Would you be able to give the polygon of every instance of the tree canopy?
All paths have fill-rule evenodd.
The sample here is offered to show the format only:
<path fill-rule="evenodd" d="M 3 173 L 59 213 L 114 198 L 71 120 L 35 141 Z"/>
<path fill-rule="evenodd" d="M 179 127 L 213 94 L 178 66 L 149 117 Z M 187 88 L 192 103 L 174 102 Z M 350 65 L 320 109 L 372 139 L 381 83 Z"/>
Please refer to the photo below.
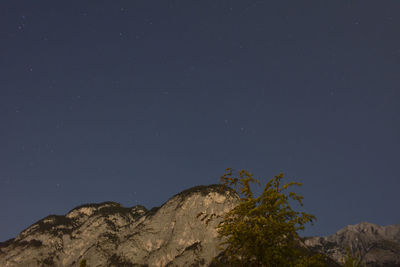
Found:
<path fill-rule="evenodd" d="M 242 170 L 238 171 L 239 177 L 233 176 L 233 169 L 227 168 L 225 173 L 221 178 L 221 183 L 236 190 L 240 198 L 239 204 L 227 213 L 217 228 L 219 236 L 223 240 L 219 247 L 224 251 L 224 266 L 264 266 L 268 267 L 283 266 L 325 266 L 322 255 L 318 254 L 311 255 L 306 248 L 302 247 L 298 233 L 299 230 L 304 230 L 305 224 L 313 222 L 316 218 L 310 214 L 293 210 L 289 202 L 294 201 L 303 207 L 303 197 L 289 190 L 293 186 L 301 186 L 301 183 L 296 182 L 282 183 L 283 174 L 281 173 L 267 182 L 261 194 L 256 198 L 251 188 L 252 183 L 261 185 L 260 181 L 254 178 L 252 173 Z"/>

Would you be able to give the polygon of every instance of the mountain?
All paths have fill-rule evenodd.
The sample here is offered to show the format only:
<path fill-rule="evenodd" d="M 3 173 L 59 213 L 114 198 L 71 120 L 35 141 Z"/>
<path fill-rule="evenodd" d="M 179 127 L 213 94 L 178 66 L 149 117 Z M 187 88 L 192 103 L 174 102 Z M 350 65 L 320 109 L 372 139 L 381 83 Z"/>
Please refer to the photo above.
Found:
<path fill-rule="evenodd" d="M 400 224 L 385 226 L 381 226 L 366 222 L 363 222 L 355 225 L 349 225 L 340 230 L 336 234 L 326 237 L 317 237 L 305 238 L 304 244 L 314 251 L 324 253 L 337 262 L 341 262 L 346 255 L 346 247 L 355 255 L 360 252 L 361 262 L 368 267 L 376 267 L 380 266 L 391 267 L 400 267 Z"/>
<path fill-rule="evenodd" d="M 16 238 L 0 243 L 0 266 L 4 267 L 19 266 L 23 267 L 50 266 L 78 266 L 81 259 L 86 259 L 89 266 L 212 266 L 211 262 L 214 257 L 222 257 L 217 248 L 218 242 L 216 228 L 223 215 L 239 202 L 238 196 L 232 189 L 226 188 L 222 191 L 220 185 L 198 186 L 184 191 L 172 197 L 160 207 L 148 210 L 142 206 L 127 208 L 115 202 L 82 205 L 72 210 L 64 216 L 51 215 L 35 223 L 19 234 Z M 321 251 L 339 262 L 347 246 L 361 253 L 364 260 L 373 266 L 400 266 L 399 252 L 400 242 L 400 225 L 383 227 L 364 223 L 359 225 L 346 227 L 333 236 L 304 238 L 304 243 L 313 251 Z M 332 266 L 338 266 L 334 261 Z M 388 263 L 393 265 L 383 265 Z"/>
<path fill-rule="evenodd" d="M 72 210 L 66 216 L 51 215 L 37 222 L 22 232 L 14 239 L 0 244 L 0 266 L 78 266 L 81 259 L 86 259 L 90 266 L 201 266 L 208 265 L 217 252 L 216 232 L 215 228 L 219 222 L 221 216 L 236 205 L 238 200 L 236 193 L 230 189 L 224 190 L 221 194 L 219 185 L 193 187 L 174 196 L 160 207 L 149 210 L 142 206 L 126 208 L 117 203 L 109 202 L 98 204 L 83 205 Z"/>

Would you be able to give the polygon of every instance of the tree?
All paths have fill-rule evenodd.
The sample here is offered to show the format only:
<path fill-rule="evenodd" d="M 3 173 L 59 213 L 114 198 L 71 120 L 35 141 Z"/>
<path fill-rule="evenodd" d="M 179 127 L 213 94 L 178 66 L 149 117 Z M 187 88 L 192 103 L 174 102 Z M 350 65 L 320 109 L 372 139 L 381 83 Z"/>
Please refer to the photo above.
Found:
<path fill-rule="evenodd" d="M 79 267 L 87 267 L 87 263 L 86 259 L 82 259 L 80 262 Z"/>
<path fill-rule="evenodd" d="M 232 168 L 227 168 L 225 173 L 221 178 L 222 188 L 229 186 L 236 190 L 240 197 L 239 204 L 227 213 L 217 228 L 218 233 L 220 238 L 225 238 L 219 247 L 223 249 L 224 261 L 219 261 L 220 265 L 227 266 L 264 266 L 268 267 L 293 266 L 325 266 L 322 255 L 310 255 L 306 248 L 301 246 L 300 238 L 297 232 L 305 229 L 304 225 L 315 221 L 315 216 L 307 213 L 294 211 L 289 204 L 289 201 L 294 201 L 303 206 L 303 197 L 293 192 L 286 192 L 291 186 L 301 186 L 301 183 L 293 182 L 282 184 L 283 174 L 279 174 L 266 183 L 263 192 L 255 198 L 250 186 L 255 183 L 261 185 L 260 180 L 253 178 L 252 174 L 244 170 L 239 170 L 239 177 L 234 177 Z M 214 263 L 218 264 L 218 259 Z"/>

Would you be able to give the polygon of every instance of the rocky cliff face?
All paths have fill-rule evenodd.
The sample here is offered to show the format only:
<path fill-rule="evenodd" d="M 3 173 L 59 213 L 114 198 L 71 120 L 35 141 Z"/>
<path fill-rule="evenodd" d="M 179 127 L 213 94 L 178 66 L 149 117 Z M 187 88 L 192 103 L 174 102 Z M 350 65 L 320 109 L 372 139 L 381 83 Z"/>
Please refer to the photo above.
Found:
<path fill-rule="evenodd" d="M 318 237 L 306 238 L 305 243 L 308 247 L 315 251 L 321 252 L 327 255 L 336 261 L 341 263 L 346 254 L 346 247 L 355 255 L 360 252 L 362 263 L 369 267 L 376 267 L 380 266 L 391 267 L 400 266 L 400 225 L 380 226 L 373 224 L 364 222 L 356 225 L 349 225 L 340 230 L 336 234 L 326 237 Z"/>
<path fill-rule="evenodd" d="M 117 203 L 110 202 L 98 204 L 83 205 L 72 210 L 65 216 L 51 215 L 37 222 L 22 232 L 14 239 L 0 244 L 0 266 L 19 266 L 23 267 L 34 266 L 78 266 L 81 259 L 86 259 L 90 267 L 100 266 L 207 266 L 218 253 L 216 227 L 221 220 L 221 216 L 237 204 L 238 197 L 234 191 L 227 189 L 220 193 L 220 185 L 194 187 L 174 196 L 159 208 L 154 208 L 148 211 L 142 205 L 126 209 Z"/>
<path fill-rule="evenodd" d="M 102 266 L 209 266 L 212 260 L 219 253 L 216 227 L 221 220 L 223 215 L 238 203 L 238 196 L 232 189 L 221 190 L 219 185 L 193 187 L 175 195 L 159 208 L 148 210 L 142 206 L 126 208 L 117 203 L 111 202 L 83 205 L 72 210 L 66 216 L 51 215 L 37 222 L 19 234 L 16 238 L 0 244 L 0 266 L 4 267 L 19 266 L 23 267 L 50 266 L 78 266 L 81 259 L 86 259 L 89 267 Z M 360 252 L 366 262 L 377 264 L 368 266 L 383 266 L 387 263 L 400 265 L 400 226 L 381 227 L 365 223 L 343 229 L 333 236 L 322 238 L 307 238 L 305 243 L 314 250 L 324 252 L 337 261 L 343 257 L 346 245 Z"/>

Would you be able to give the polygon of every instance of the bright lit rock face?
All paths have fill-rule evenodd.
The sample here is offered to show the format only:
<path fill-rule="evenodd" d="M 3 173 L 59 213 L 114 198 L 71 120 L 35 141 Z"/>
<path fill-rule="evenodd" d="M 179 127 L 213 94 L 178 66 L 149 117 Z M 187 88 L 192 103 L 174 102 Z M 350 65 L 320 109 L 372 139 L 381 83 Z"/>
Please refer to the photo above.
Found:
<path fill-rule="evenodd" d="M 0 244 L 0 267 L 72 266 L 77 267 L 82 259 L 86 259 L 89 267 L 102 266 L 209 266 L 212 260 L 219 252 L 217 247 L 220 242 L 217 236 L 216 227 L 225 213 L 238 204 L 238 195 L 229 188 L 223 189 L 218 185 L 193 187 L 174 196 L 159 208 L 148 210 L 142 206 L 126 208 L 117 203 L 111 202 L 83 205 L 72 210 L 65 216 L 51 215 L 34 224 L 19 234 L 16 238 Z M 346 227 L 333 236 L 306 238 L 305 243 L 311 250 L 323 252 L 339 263 L 345 254 L 345 248 L 349 247 L 360 254 L 368 267 L 377 266 L 400 266 L 400 225 L 395 225 L 383 227 L 367 223 L 355 224 Z"/>
<path fill-rule="evenodd" d="M 130 208 L 124 208 L 120 204 L 111 202 L 85 205 L 75 208 L 65 216 L 59 216 L 51 215 L 34 224 L 22 232 L 14 239 L 0 244 L 0 265 L 5 267 L 12 266 L 78 266 L 81 259 L 87 259 L 88 266 L 207 266 L 219 252 L 217 248 L 218 243 L 216 227 L 221 220 L 223 215 L 238 203 L 238 197 L 234 191 L 227 189 L 221 191 L 219 185 L 193 187 L 174 196 L 159 208 L 154 208 L 148 211 L 142 206 L 137 206 Z"/>
<path fill-rule="evenodd" d="M 360 253 L 362 262 L 368 267 L 375 267 L 379 266 L 392 267 L 396 267 L 400 266 L 400 225 L 379 226 L 371 223 L 364 222 L 356 225 L 349 225 L 340 230 L 336 234 L 326 237 L 314 237 L 305 239 L 305 244 L 312 249 L 326 254 L 337 262 L 341 262 L 346 255 L 346 248 L 349 248 L 355 254 Z"/>

